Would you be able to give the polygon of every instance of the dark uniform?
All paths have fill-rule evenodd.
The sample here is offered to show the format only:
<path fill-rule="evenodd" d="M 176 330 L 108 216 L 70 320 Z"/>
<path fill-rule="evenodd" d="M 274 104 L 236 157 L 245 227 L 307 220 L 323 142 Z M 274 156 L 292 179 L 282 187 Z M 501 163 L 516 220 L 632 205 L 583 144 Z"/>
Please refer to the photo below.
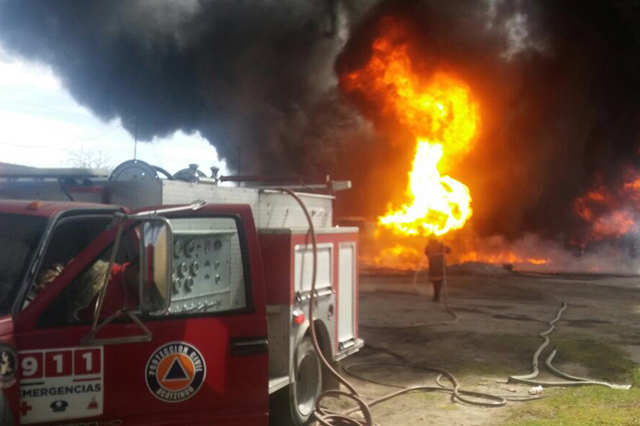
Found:
<path fill-rule="evenodd" d="M 435 239 L 430 239 L 429 243 L 425 249 L 425 254 L 429 260 L 429 281 L 433 282 L 434 286 L 434 294 L 433 301 L 439 302 L 440 294 L 443 280 L 445 279 L 446 259 L 446 254 L 451 252 L 450 248 Z"/>

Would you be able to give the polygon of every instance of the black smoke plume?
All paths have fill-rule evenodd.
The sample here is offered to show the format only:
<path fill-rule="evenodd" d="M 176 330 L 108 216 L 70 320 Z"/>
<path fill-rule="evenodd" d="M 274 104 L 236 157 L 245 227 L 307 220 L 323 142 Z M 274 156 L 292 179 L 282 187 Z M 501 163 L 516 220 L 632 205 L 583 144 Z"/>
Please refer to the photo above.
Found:
<path fill-rule="evenodd" d="M 119 117 L 127 130 L 144 141 L 180 130 L 187 132 L 198 131 L 212 143 L 233 169 L 242 155 L 242 172 L 314 174 L 324 172 L 355 180 L 355 189 L 341 207 L 344 214 L 373 216 L 385 212 L 388 200 L 394 200 L 404 187 L 414 146 L 375 130 L 371 108 L 339 93 L 337 75 L 365 63 L 378 21 L 387 15 L 402 19 L 415 37 L 415 55 L 429 69 L 449 68 L 468 82 L 481 105 L 482 132 L 475 151 L 463 159 L 452 175 L 470 186 L 474 201 L 473 226 L 483 235 L 502 234 L 515 239 L 528 231 L 553 238 L 580 232 L 585 225 L 577 219 L 571 204 L 595 181 L 616 185 L 623 167 L 637 166 L 640 111 L 638 8 L 634 1 L 508 0 L 411 1 L 339 0 L 190 0 L 74 1 L 0 0 L 0 42 L 7 51 L 51 66 L 74 98 L 105 121 Z"/>
<path fill-rule="evenodd" d="M 333 66 L 335 58 L 346 41 L 350 27 L 367 6 L 367 1 L 345 2 L 338 0 L 305 1 L 291 0 L 211 0 L 134 0 L 130 1 L 68 0 L 0 0 L 0 43 L 9 52 L 50 65 L 74 98 L 103 120 L 121 119 L 126 130 L 143 142 L 181 130 L 188 133 L 198 131 L 213 144 L 232 169 L 237 168 L 241 155 L 243 172 L 293 172 L 312 175 L 316 167 L 325 168 L 340 143 L 324 143 L 331 140 L 346 140 L 351 133 L 360 133 L 361 121 L 350 108 L 340 107 Z"/>
<path fill-rule="evenodd" d="M 451 174 L 469 186 L 474 200 L 473 227 L 483 236 L 501 234 L 514 239 L 530 233 L 571 243 L 588 237 L 588 225 L 573 211 L 574 200 L 582 195 L 596 182 L 605 182 L 613 187 L 621 185 L 625 170 L 639 166 L 640 130 L 640 80 L 639 7 L 637 2 L 560 0 L 542 1 L 461 0 L 449 2 L 423 0 L 419 1 L 386 1 L 379 5 L 353 33 L 337 64 L 338 73 L 344 73 L 362 67 L 369 58 L 371 45 L 385 17 L 400 22 L 409 30 L 414 64 L 426 73 L 446 69 L 466 81 L 480 104 L 482 129 L 475 148 Z M 364 114 L 385 129 L 394 128 L 379 117 L 379 107 L 370 105 L 356 94 L 352 100 Z M 413 139 L 397 146 L 400 152 L 406 146 L 412 153 Z"/>

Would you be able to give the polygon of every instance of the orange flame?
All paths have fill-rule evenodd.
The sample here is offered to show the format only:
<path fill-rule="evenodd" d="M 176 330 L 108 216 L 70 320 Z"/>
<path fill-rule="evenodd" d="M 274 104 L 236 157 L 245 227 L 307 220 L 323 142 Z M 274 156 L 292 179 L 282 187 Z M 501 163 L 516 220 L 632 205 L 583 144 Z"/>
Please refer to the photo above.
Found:
<path fill-rule="evenodd" d="M 640 209 L 640 171 L 633 169 L 628 169 L 625 174 L 623 184 L 618 188 L 608 188 L 601 184 L 584 195 L 576 199 L 574 203 L 574 211 L 590 225 L 590 238 L 595 241 L 616 239 L 630 232 L 638 233 L 638 216 L 636 212 Z"/>
<path fill-rule="evenodd" d="M 498 236 L 482 238 L 469 229 L 448 237 L 447 244 L 451 249 L 451 253 L 446 257 L 449 265 L 460 265 L 472 263 L 480 263 L 491 264 L 513 270 L 544 270 L 549 271 L 557 269 L 558 265 L 568 265 L 573 255 L 560 248 L 554 243 L 543 243 L 535 236 L 529 235 L 518 241 L 510 241 Z M 428 265 L 424 252 L 424 243 L 419 238 L 398 240 L 391 234 L 377 235 L 370 229 L 361 234 L 361 243 L 360 260 L 362 267 L 374 270 L 381 268 L 392 270 L 417 270 Z M 569 258 L 563 257 L 566 253 Z M 557 259 L 563 259 L 558 263 Z"/>
<path fill-rule="evenodd" d="M 608 215 L 600 217 L 593 223 L 591 231 L 594 239 L 599 240 L 609 238 L 617 238 L 628 233 L 637 231 L 637 227 L 633 215 L 627 211 L 614 211 Z"/>
<path fill-rule="evenodd" d="M 483 254 L 476 252 L 468 252 L 461 255 L 456 258 L 457 262 L 461 263 L 472 262 L 479 262 L 493 264 L 531 265 L 535 266 L 546 265 L 552 262 L 549 259 L 541 257 L 529 257 L 518 254 L 513 251 L 507 250 L 506 251 L 489 254 Z"/>
<path fill-rule="evenodd" d="M 413 70 L 404 28 L 393 21 L 388 21 L 383 34 L 373 42 L 371 60 L 362 68 L 342 76 L 342 84 L 346 91 L 359 91 L 367 98 L 382 105 L 382 113 L 395 119 L 413 133 L 417 139 L 416 151 L 406 193 L 407 202 L 395 211 L 391 205 L 385 216 L 379 218 L 379 224 L 396 234 L 413 236 L 442 235 L 453 229 L 461 229 L 472 214 L 470 192 L 466 185 L 448 176 L 441 176 L 440 169 L 448 170 L 454 156 L 468 152 L 479 125 L 478 107 L 471 99 L 469 87 L 445 72 L 437 72 L 427 82 Z"/>

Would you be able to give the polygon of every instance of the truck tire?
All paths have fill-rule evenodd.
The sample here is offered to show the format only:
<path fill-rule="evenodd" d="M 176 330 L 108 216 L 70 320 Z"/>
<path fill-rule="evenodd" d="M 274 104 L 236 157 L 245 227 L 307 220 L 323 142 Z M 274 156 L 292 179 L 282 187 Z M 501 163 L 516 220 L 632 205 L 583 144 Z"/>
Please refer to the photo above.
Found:
<path fill-rule="evenodd" d="M 288 387 L 276 393 L 273 397 L 271 409 L 270 426 L 306 426 L 311 424 L 315 407 L 315 402 L 322 390 L 322 371 L 320 359 L 316 352 L 310 337 L 306 337 L 301 340 L 296 349 L 294 362 L 295 376 Z"/>

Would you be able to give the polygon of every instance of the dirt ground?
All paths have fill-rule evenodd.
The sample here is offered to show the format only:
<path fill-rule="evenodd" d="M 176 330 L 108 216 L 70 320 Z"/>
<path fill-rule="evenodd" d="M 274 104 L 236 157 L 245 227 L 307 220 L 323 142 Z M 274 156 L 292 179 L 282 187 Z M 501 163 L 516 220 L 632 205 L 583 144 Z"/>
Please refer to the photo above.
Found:
<path fill-rule="evenodd" d="M 533 354 L 542 341 L 536 335 L 548 327 L 547 322 L 554 318 L 563 300 L 569 305 L 551 338 L 551 345 L 560 348 L 553 365 L 570 374 L 619 383 L 630 380 L 640 360 L 640 277 L 518 273 L 487 265 L 452 267 L 449 278 L 449 306 L 459 315 L 459 323 L 452 325 L 428 325 L 450 320 L 442 305 L 431 301 L 432 289 L 423 273 L 414 287 L 412 274 L 369 273 L 360 276 L 360 336 L 371 346 L 344 361 L 345 366 L 363 377 L 400 386 L 434 385 L 436 375 L 407 368 L 380 364 L 397 362 L 393 358 L 373 347 L 390 349 L 421 365 L 447 369 L 459 379 L 464 389 L 509 396 L 529 394 L 530 386 L 507 383 L 508 375 L 522 375 L 530 372 Z M 452 402 L 450 395 L 442 393 L 413 393 L 376 406 L 373 411 L 376 423 L 381 426 L 416 425 L 502 425 L 539 423 L 518 423 L 531 414 L 526 407 L 532 402 L 510 402 L 502 408 L 480 408 Z M 345 375 L 368 400 L 390 393 L 393 389 Z M 546 390 L 542 393 L 550 401 L 571 390 Z M 415 328 L 377 328 L 420 324 L 428 324 Z M 546 373 L 540 379 L 560 380 Z M 550 414 L 543 424 L 555 424 Z"/>

